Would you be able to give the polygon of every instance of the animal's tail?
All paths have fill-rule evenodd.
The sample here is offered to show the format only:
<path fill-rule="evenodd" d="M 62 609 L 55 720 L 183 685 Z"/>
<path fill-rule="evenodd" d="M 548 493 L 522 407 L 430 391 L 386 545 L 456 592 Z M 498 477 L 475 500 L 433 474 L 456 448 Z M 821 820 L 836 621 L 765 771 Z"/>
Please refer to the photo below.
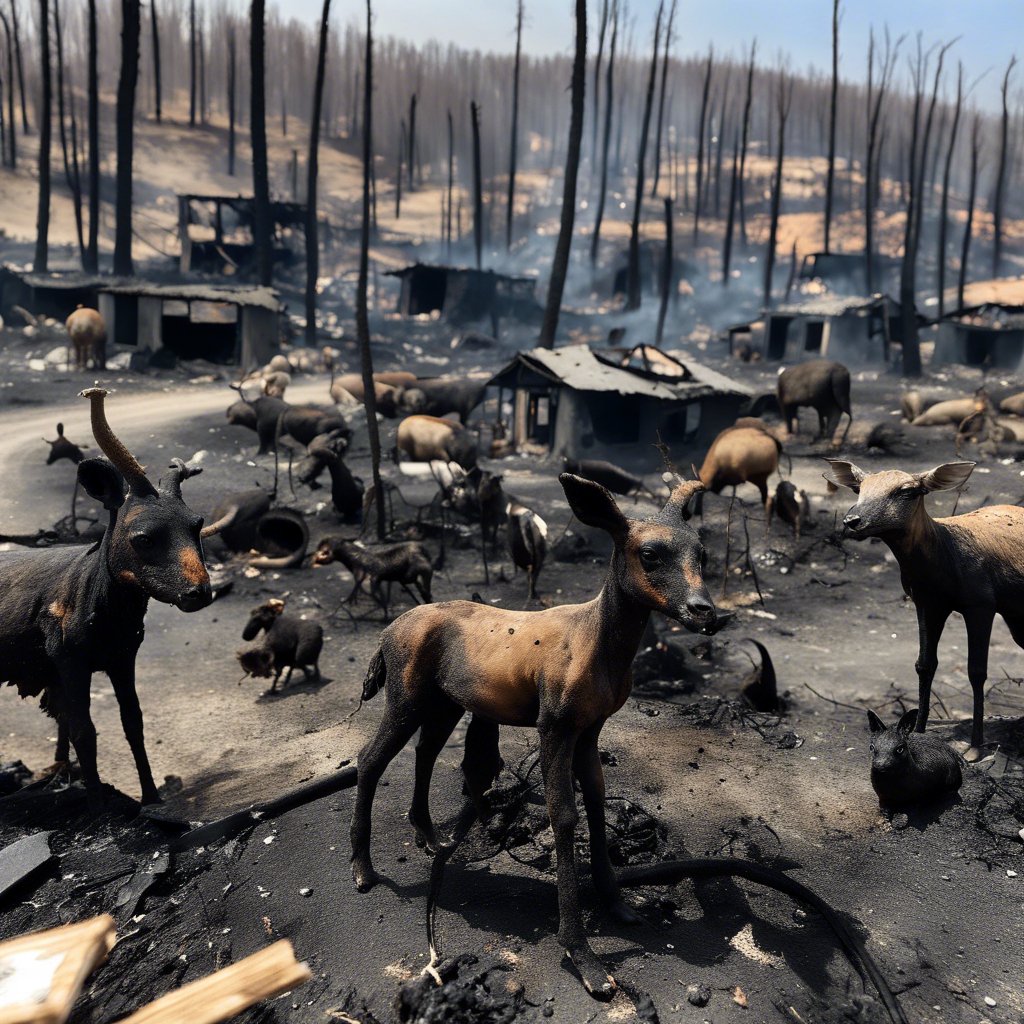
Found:
<path fill-rule="evenodd" d="M 378 648 L 370 660 L 363 686 L 361 700 L 367 701 L 373 698 L 385 685 L 387 670 L 382 648 Z"/>

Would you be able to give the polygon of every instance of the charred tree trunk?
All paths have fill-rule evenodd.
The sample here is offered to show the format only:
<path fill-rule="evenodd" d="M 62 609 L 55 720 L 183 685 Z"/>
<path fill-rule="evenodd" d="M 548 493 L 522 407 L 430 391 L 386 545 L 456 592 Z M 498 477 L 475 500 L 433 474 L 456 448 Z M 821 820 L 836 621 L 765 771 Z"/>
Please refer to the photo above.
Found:
<path fill-rule="evenodd" d="M 831 236 L 831 227 L 833 212 L 836 142 L 838 84 L 840 0 L 833 0 L 832 27 L 832 75 L 829 114 L 828 157 L 826 184 L 824 227 L 824 252 L 830 252 Z"/>
<path fill-rule="evenodd" d="M 790 109 L 793 89 L 793 80 L 780 70 L 778 92 L 776 103 L 777 119 L 777 133 L 776 158 L 771 197 L 769 235 L 765 264 L 763 287 L 763 305 L 766 309 L 770 306 L 776 250 L 778 221 L 780 212 L 785 141 L 785 129 Z"/>
<path fill-rule="evenodd" d="M 452 242 L 452 215 L 454 184 L 454 137 L 453 118 L 450 108 L 447 112 L 448 136 L 448 167 L 447 190 L 446 239 L 448 252 L 450 253 Z"/>
<path fill-rule="evenodd" d="M 695 246 L 699 237 L 699 224 L 702 206 L 702 197 L 704 174 L 705 144 L 705 136 L 710 89 L 713 65 L 713 51 L 709 50 L 705 70 L 697 135 L 698 145 L 696 168 L 694 208 L 693 241 Z"/>
<path fill-rule="evenodd" d="M 726 226 L 723 244 L 723 271 L 722 281 L 723 287 L 727 287 L 729 282 L 736 209 L 738 194 L 739 174 L 738 170 L 739 162 L 739 132 L 734 135 L 734 144 Z"/>
<path fill-rule="evenodd" d="M 944 164 L 938 230 L 937 273 L 937 286 L 938 318 L 942 318 L 945 311 L 945 284 L 947 257 L 948 213 L 948 204 L 952 164 L 955 151 L 963 97 L 963 66 L 961 61 L 958 68 L 956 100 Z"/>
<path fill-rule="evenodd" d="M 100 199 L 99 91 L 98 74 L 96 0 L 88 0 L 87 13 L 88 26 L 87 37 L 87 60 L 88 94 L 87 125 L 89 154 L 88 165 L 88 212 L 89 226 L 84 269 L 92 274 L 99 270 L 98 245 Z"/>
<path fill-rule="evenodd" d="M 270 205 L 266 126 L 265 87 L 265 0 L 251 0 L 250 54 L 251 78 L 250 121 L 254 194 L 253 221 L 253 235 L 257 272 L 259 283 L 268 287 L 272 282 L 272 229 Z"/>
<path fill-rule="evenodd" d="M 559 234 L 553 259 L 546 304 L 539 340 L 541 347 L 554 347 L 563 294 L 568 271 L 575 217 L 577 182 L 580 159 L 584 114 L 587 26 L 587 11 L 586 0 L 575 0 L 575 53 L 572 72 L 570 132 L 567 151 Z"/>
<path fill-rule="evenodd" d="M 207 94 L 206 90 L 205 45 L 205 31 L 201 20 L 198 29 L 199 81 L 199 109 L 200 123 L 206 126 L 208 119 Z"/>
<path fill-rule="evenodd" d="M 664 40 L 661 78 L 655 141 L 654 168 L 651 192 L 651 198 L 657 195 L 661 172 L 662 156 L 662 142 L 670 45 L 671 47 L 672 32 L 677 4 L 677 0 L 672 0 L 669 12 Z"/>
<path fill-rule="evenodd" d="M 594 68 L 592 86 L 593 104 L 591 152 L 590 158 L 592 176 L 598 162 L 598 143 L 600 116 L 600 77 L 603 61 L 604 49 L 610 13 L 610 0 L 602 0 L 600 11 L 600 16 L 598 36 L 598 48 Z M 519 23 L 517 19 L 517 57 L 519 45 Z M 521 15 L 522 6 L 521 1 L 517 6 Z"/>
<path fill-rule="evenodd" d="M 51 181 L 50 177 L 52 89 L 49 47 L 49 0 L 39 0 L 39 37 L 41 88 L 41 102 L 38 165 L 38 189 L 37 230 L 33 268 L 36 273 L 46 272 L 48 262 L 48 236 L 49 228 Z"/>
<path fill-rule="evenodd" d="M 1000 146 L 993 206 L 993 240 L 992 277 L 998 277 L 1000 272 L 1002 257 L 1003 227 L 1003 210 L 1009 134 L 1008 89 L 1009 78 L 1016 63 L 1016 57 L 1012 56 L 1008 65 L 1001 86 L 1002 110 L 1000 136 Z"/>
<path fill-rule="evenodd" d="M 135 101 L 138 73 L 141 12 L 140 0 L 122 0 L 122 27 L 121 66 L 117 94 L 116 121 L 116 149 L 117 155 L 116 182 L 114 274 L 130 277 L 133 268 L 132 259 L 133 167 Z"/>
<path fill-rule="evenodd" d="M 402 191 L 402 180 L 404 172 L 405 151 L 406 139 L 406 125 L 403 118 L 400 123 L 397 158 L 396 177 L 395 216 L 396 220 L 400 219 Z"/>
<path fill-rule="evenodd" d="M 65 77 L 63 37 L 59 0 L 53 0 L 53 13 L 57 63 L 58 121 L 63 163 L 67 185 L 72 198 L 77 238 L 80 256 L 84 264 L 85 245 L 84 238 L 82 206 L 81 183 L 77 173 L 77 159 L 73 159 L 69 152 L 67 127 L 65 111 Z"/>
<path fill-rule="evenodd" d="M 746 87 L 746 93 L 743 111 L 739 168 L 738 191 L 738 206 L 741 238 L 745 247 L 747 243 L 747 231 L 745 205 L 745 183 L 746 163 L 751 115 L 753 80 L 754 76 L 757 42 L 755 38 L 751 46 L 750 56 L 747 68 Z"/>
<path fill-rule="evenodd" d="M 714 177 L 714 214 L 716 218 L 720 217 L 721 199 L 721 176 L 725 121 L 727 108 L 731 70 L 727 69 L 723 95 L 719 110 L 717 125 L 717 142 L 715 142 Z"/>
<path fill-rule="evenodd" d="M 612 0 L 612 24 L 608 63 L 605 79 L 605 93 L 603 135 L 601 143 L 601 162 L 600 179 L 594 228 L 591 238 L 590 261 L 593 268 L 597 265 L 600 237 L 608 189 L 608 168 L 614 105 L 614 71 L 619 22 L 618 0 Z"/>
<path fill-rule="evenodd" d="M 515 182 L 517 166 L 519 102 L 521 50 L 521 40 L 523 17 L 523 1 L 517 0 L 516 37 L 513 78 L 512 110 L 510 136 L 508 187 L 506 209 L 506 249 L 511 250 L 513 230 L 515 194 Z M 601 38 L 602 47 L 604 35 L 604 24 L 602 21 Z M 604 9 L 606 13 L 608 0 L 604 0 Z M 595 126 L 597 116 L 595 110 Z M 598 59 L 600 63 L 600 49 Z"/>
<path fill-rule="evenodd" d="M 228 51 L 227 86 L 228 128 L 228 174 L 233 177 L 235 173 L 236 151 L 236 106 L 237 46 L 235 29 L 233 24 L 228 31 L 227 46 Z"/>
<path fill-rule="evenodd" d="M 965 224 L 962 242 L 960 264 L 958 278 L 958 308 L 964 308 L 964 295 L 968 272 L 969 258 L 972 236 L 981 143 L 981 116 L 975 113 L 972 129 L 969 185 Z"/>
<path fill-rule="evenodd" d="M 189 101 L 189 126 L 194 128 L 196 121 L 197 93 L 197 41 L 195 0 L 190 0 L 189 9 L 189 26 L 190 82 Z"/>
<path fill-rule="evenodd" d="M 371 180 L 373 176 L 372 113 L 373 68 L 372 61 L 372 19 L 371 0 L 366 0 L 365 67 L 363 107 L 363 165 L 362 210 L 355 319 L 361 359 L 361 368 L 372 468 L 372 476 L 375 499 L 377 538 L 382 541 L 385 535 L 385 505 L 380 470 L 381 449 L 376 407 L 368 312 L 369 249 L 371 210 Z"/>
<path fill-rule="evenodd" d="M 8 164 L 12 169 L 16 169 L 17 163 L 17 158 L 15 104 L 15 79 L 16 75 L 11 26 L 5 14 L 0 10 L 0 22 L 2 22 L 5 34 L 7 65 L 7 115 L 8 143 L 7 148 Z"/>
<path fill-rule="evenodd" d="M 662 265 L 659 312 L 657 322 L 655 343 L 658 347 L 662 344 L 667 311 L 674 283 L 673 222 L 673 205 L 671 197 L 664 197 L 665 230 L 665 246 Z"/>
<path fill-rule="evenodd" d="M 867 294 L 873 294 L 875 290 L 874 227 L 880 169 L 879 162 L 881 147 L 879 136 L 882 109 L 901 41 L 892 46 L 887 33 L 885 50 L 880 63 L 877 89 L 874 84 L 875 42 L 873 31 L 869 36 L 867 90 L 867 136 L 864 195 L 865 233 L 865 281 Z"/>
<path fill-rule="evenodd" d="M 413 191 L 415 187 L 416 151 L 416 128 L 417 94 L 413 92 L 410 99 L 407 153 L 407 164 L 408 172 L 407 177 L 408 191 Z"/>
<path fill-rule="evenodd" d="M 312 347 L 316 345 L 317 280 L 319 275 L 319 251 L 317 209 L 318 161 L 327 50 L 329 41 L 329 24 L 330 0 L 323 0 L 310 128 L 309 153 L 307 163 L 307 183 L 305 228 L 306 268 L 305 307 L 306 322 L 305 331 L 306 344 Z"/>
<path fill-rule="evenodd" d="M 162 88 L 160 47 L 157 8 L 157 0 L 150 0 L 152 53 L 153 58 L 155 117 L 157 124 L 161 123 L 162 117 Z"/>
<path fill-rule="evenodd" d="M 639 249 L 639 227 L 643 203 L 646 154 L 656 81 L 663 4 L 659 3 L 656 16 L 651 60 L 642 119 L 636 174 L 636 186 L 629 246 L 627 274 L 627 294 L 625 307 L 627 311 L 639 309 L 641 305 L 640 254 Z"/>
<path fill-rule="evenodd" d="M 30 128 L 27 111 L 27 102 L 24 77 L 24 70 L 19 28 L 17 0 L 10 0 L 11 17 L 18 85 L 23 134 L 29 134 Z"/>
<path fill-rule="evenodd" d="M 474 242 L 476 265 L 478 269 L 482 268 L 483 235 L 484 231 L 483 216 L 482 183 L 482 173 L 480 143 L 479 108 L 475 101 L 470 102 L 472 140 L 473 186 L 473 222 Z"/>

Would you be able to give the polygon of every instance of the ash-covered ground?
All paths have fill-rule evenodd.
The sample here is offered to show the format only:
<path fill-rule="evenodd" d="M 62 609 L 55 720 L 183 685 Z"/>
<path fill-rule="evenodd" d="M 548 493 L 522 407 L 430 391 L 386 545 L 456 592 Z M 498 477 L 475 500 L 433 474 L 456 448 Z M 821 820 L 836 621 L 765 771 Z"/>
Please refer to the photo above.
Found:
<path fill-rule="evenodd" d="M 838 539 L 833 528 L 853 498 L 827 495 L 809 415 L 802 436 L 785 441 L 793 480 L 812 497 L 813 523 L 798 541 L 778 522 L 767 535 L 754 490 L 743 490 L 731 516 L 732 569 L 723 566 L 729 497 L 708 499 L 704 519 L 712 594 L 736 619 L 710 641 L 660 619 L 654 626 L 668 652 L 643 654 L 635 695 L 604 729 L 602 743 L 615 856 L 622 865 L 709 854 L 747 857 L 786 869 L 854 921 L 912 1022 L 1018 1022 L 1023 1014 L 1020 930 L 1024 655 L 999 620 L 992 639 L 985 759 L 968 769 L 959 801 L 920 816 L 891 820 L 880 814 L 868 777 L 866 707 L 889 719 L 916 703 L 917 620 L 885 546 Z M 444 989 L 416 980 L 428 960 L 424 908 L 430 864 L 405 821 L 412 780 L 412 747 L 393 761 L 375 804 L 374 857 L 386 882 L 364 896 L 354 892 L 347 863 L 351 790 L 310 803 L 204 849 L 168 854 L 169 834 L 125 802 L 99 821 L 89 818 L 77 789 L 0 802 L 0 847 L 31 831 L 51 830 L 52 861 L 4 899 L 0 938 L 109 910 L 119 916 L 120 943 L 87 987 L 72 1019 L 105 1022 L 284 935 L 314 970 L 314 982 L 249 1013 L 247 1020 L 348 1020 L 769 1021 L 884 1020 L 875 991 L 863 988 L 818 915 L 747 882 L 701 882 L 632 892 L 646 924 L 629 929 L 592 913 L 593 944 L 623 987 L 611 1005 L 589 999 L 557 945 L 552 843 L 540 800 L 532 731 L 508 729 L 502 735 L 508 814 L 474 835 L 449 866 L 437 920 L 448 970 Z M 149 750 L 157 778 L 170 777 L 161 814 L 184 821 L 209 821 L 351 763 L 379 720 L 381 700 L 357 708 L 361 683 L 382 622 L 364 599 L 358 624 L 336 608 L 352 582 L 337 566 L 250 575 L 212 546 L 209 554 L 234 583 L 230 592 L 193 616 L 152 603 L 137 670 Z M 206 514 L 224 493 L 271 482 L 273 457 L 255 457 L 255 435 L 223 420 L 233 394 L 203 366 L 145 375 L 109 373 L 108 418 L 132 450 L 150 468 L 201 451 L 204 473 L 184 486 L 189 504 Z M 26 354 L 53 346 L 7 331 L 3 351 L 0 534 L 24 536 L 57 522 L 69 510 L 74 469 L 43 464 L 58 419 L 71 439 L 90 445 L 87 404 L 75 396 L 95 375 L 27 370 Z M 324 685 L 297 684 L 270 698 L 262 681 L 244 680 L 234 656 L 249 609 L 270 596 L 325 625 Z M 546 518 L 553 541 L 567 529 L 587 543 L 571 563 L 549 557 L 539 581 L 544 602 L 578 602 L 596 594 L 604 574 L 606 543 L 571 519 L 552 464 L 518 457 L 494 463 L 508 490 Z M 875 371 L 854 374 L 855 423 L 846 450 L 864 468 L 924 469 L 956 457 L 951 428 L 909 429 L 894 451 L 865 450 L 864 440 L 876 422 L 898 427 L 899 378 Z M 514 334 L 488 353 L 451 351 L 445 325 L 382 320 L 374 326 L 376 368 L 458 373 L 499 368 L 518 345 Z M 471 597 L 522 608 L 527 587 L 502 552 L 491 557 L 491 584 L 485 584 L 476 529 L 467 527 L 433 580 L 435 600 Z M 967 740 L 970 710 L 963 623 L 954 616 L 940 646 L 931 729 L 951 740 Z M 7 688 L 1 694 L 0 762 L 20 759 L 33 771 L 53 761 L 54 723 Z M 108 682 L 96 676 L 92 702 L 103 778 L 131 798 L 138 784 Z M 979 462 L 957 510 L 1024 498 L 1023 464 L 1011 448 L 988 453 L 967 448 Z M 779 714 L 753 713 L 739 697 L 756 655 L 747 637 L 763 642 L 774 660 L 785 709 Z M 438 537 L 418 516 L 435 484 L 386 466 L 409 505 L 396 504 L 400 532 L 438 549 Z M 433 789 L 437 820 L 450 819 L 460 804 L 461 725 L 440 757 Z M 310 513 L 314 536 L 358 531 L 339 524 L 325 494 L 282 484 L 286 503 Z M 726 363 L 713 346 L 695 356 L 760 390 L 772 390 L 776 368 Z M 327 400 L 327 376 L 295 377 L 289 400 Z M 366 436 L 357 416 L 350 466 L 369 480 Z M 969 394 L 979 377 L 966 372 L 933 384 Z M 933 514 L 949 513 L 955 494 L 930 498 Z M 703 1009 L 687 1001 L 691 986 L 709 990 Z M 384 421 L 384 448 L 391 449 L 394 423 Z"/>

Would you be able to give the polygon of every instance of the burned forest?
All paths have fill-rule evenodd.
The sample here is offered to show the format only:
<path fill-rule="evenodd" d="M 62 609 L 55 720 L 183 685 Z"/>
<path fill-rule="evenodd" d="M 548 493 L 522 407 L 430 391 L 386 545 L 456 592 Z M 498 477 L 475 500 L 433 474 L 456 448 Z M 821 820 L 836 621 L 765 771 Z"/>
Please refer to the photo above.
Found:
<path fill-rule="evenodd" d="M 925 19 L 919 5 L 573 0 L 472 5 L 462 0 L 0 0 L 0 679 L 0 1024 L 583 1022 L 1018 1024 L 1024 1017 L 1021 916 L 1024 857 L 1024 193 L 1024 15 L 1012 4 L 946 5 Z"/>

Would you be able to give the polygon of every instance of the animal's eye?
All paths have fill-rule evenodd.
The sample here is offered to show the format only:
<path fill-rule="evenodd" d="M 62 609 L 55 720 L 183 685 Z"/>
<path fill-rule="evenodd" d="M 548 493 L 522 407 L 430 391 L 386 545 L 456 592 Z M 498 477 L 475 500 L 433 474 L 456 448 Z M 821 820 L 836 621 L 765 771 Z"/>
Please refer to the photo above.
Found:
<path fill-rule="evenodd" d="M 651 565 L 655 564 L 659 561 L 659 557 L 657 549 L 645 545 L 640 548 L 639 553 L 641 561 L 647 565 Z"/>
<path fill-rule="evenodd" d="M 906 748 L 904 744 L 900 744 L 896 749 L 897 755 L 902 755 L 905 751 Z"/>
<path fill-rule="evenodd" d="M 144 533 L 135 533 L 130 536 L 130 542 L 135 549 L 141 553 L 144 553 L 152 551 L 155 543 L 154 538 L 148 534 Z"/>

